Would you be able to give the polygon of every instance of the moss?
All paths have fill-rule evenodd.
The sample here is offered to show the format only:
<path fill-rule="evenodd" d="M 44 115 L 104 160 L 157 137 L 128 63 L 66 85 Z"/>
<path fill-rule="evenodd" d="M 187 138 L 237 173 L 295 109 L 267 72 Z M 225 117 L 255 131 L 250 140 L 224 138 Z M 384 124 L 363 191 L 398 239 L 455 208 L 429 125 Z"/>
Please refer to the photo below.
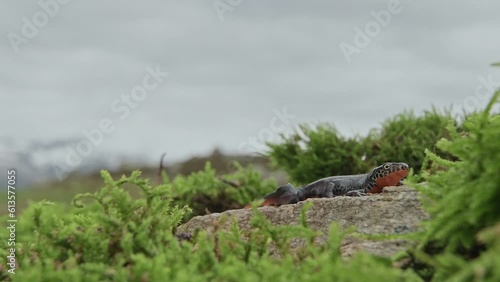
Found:
<path fill-rule="evenodd" d="M 281 140 L 275 143 L 268 143 L 269 150 L 268 155 L 274 168 L 284 169 L 293 181 L 302 184 L 308 183 L 323 177 L 334 175 L 344 175 L 365 173 L 374 167 L 388 161 L 402 161 L 407 162 L 417 174 L 424 165 L 426 148 L 437 153 L 441 152 L 435 145 L 438 140 L 449 136 L 447 125 L 456 123 L 448 111 L 442 113 L 434 109 L 426 112 L 419 116 L 410 111 L 406 111 L 384 121 L 380 128 L 373 129 L 365 136 L 344 137 L 338 132 L 333 124 L 324 123 L 314 127 L 301 125 L 300 129 L 289 136 L 282 135 Z"/>
<path fill-rule="evenodd" d="M 486 109 L 482 112 L 469 116 L 460 129 L 465 131 L 460 132 L 452 126 L 448 127 L 452 140 L 440 140 L 436 145 L 459 160 L 451 161 L 428 151 L 427 156 L 433 163 L 431 167 L 423 173 L 427 181 L 427 185 L 413 185 L 424 194 L 424 204 L 433 219 L 425 223 L 425 231 L 422 235 L 419 248 L 412 253 L 422 262 L 434 268 L 433 281 L 449 280 L 454 281 L 500 281 L 498 250 L 500 245 L 499 227 L 500 221 L 500 208 L 498 204 L 500 199 L 500 116 L 491 113 L 491 109 L 500 97 L 500 91 L 497 91 Z"/>
<path fill-rule="evenodd" d="M 188 236 L 175 236 L 173 232 L 185 214 L 190 212 L 189 207 L 176 207 L 168 196 L 171 192 L 172 184 L 165 184 L 154 187 L 137 172 L 114 181 L 107 172 L 103 171 L 104 187 L 96 193 L 79 195 L 74 200 L 74 206 L 67 211 L 59 204 L 41 202 L 30 207 L 18 221 L 23 223 L 17 231 L 18 240 L 16 257 L 18 264 L 15 276 L 7 272 L 5 250 L 1 251 L 0 279 L 7 281 L 274 281 L 278 280 L 295 281 L 323 281 L 328 278 L 337 281 L 421 281 L 412 271 L 393 268 L 389 260 L 360 253 L 348 261 L 341 259 L 340 250 L 343 233 L 336 224 L 332 225 L 327 246 L 317 246 L 312 243 L 317 233 L 307 227 L 303 210 L 301 224 L 296 226 L 274 226 L 257 212 L 252 222 L 253 230 L 241 231 L 236 224 L 230 232 L 218 232 L 211 237 L 204 231 Z M 290 249 L 291 238 L 304 238 L 308 242 L 302 250 L 295 252 Z M 124 187 L 131 184 L 138 186 L 144 194 L 140 199 L 133 199 Z M 275 244 L 283 257 L 279 261 L 270 254 L 269 244 Z M 7 238 L 2 232 L 2 241 Z"/>

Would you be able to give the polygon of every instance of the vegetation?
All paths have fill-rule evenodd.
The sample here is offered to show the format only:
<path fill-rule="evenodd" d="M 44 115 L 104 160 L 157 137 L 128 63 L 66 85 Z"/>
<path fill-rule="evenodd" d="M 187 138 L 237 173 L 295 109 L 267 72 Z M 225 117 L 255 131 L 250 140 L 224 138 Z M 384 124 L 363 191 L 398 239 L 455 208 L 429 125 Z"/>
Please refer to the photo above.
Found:
<path fill-rule="evenodd" d="M 273 226 L 257 212 L 253 222 L 253 230 L 243 232 L 234 225 L 231 233 L 220 232 L 211 237 L 203 231 L 193 236 L 185 234 L 174 235 L 175 228 L 189 211 L 189 207 L 173 206 L 170 197 L 171 183 L 154 187 L 141 178 L 138 171 L 114 181 L 107 171 L 102 171 L 105 187 L 93 194 L 82 194 L 73 199 L 74 207 L 68 210 L 55 203 L 41 202 L 30 207 L 18 221 L 22 223 L 17 231 L 16 258 L 19 266 L 14 275 L 8 272 L 7 250 L 1 249 L 0 279 L 11 281 L 267 281 L 284 280 L 295 281 L 322 280 L 326 277 L 340 281 L 350 281 L 360 279 L 375 281 L 397 280 L 418 281 L 418 276 L 410 271 L 392 268 L 389 260 L 370 256 L 362 252 L 347 262 L 340 258 L 340 247 L 343 234 L 336 224 L 332 225 L 327 246 L 316 246 L 312 244 L 317 233 L 305 225 L 305 209 L 302 214 L 302 226 Z M 143 198 L 133 200 L 124 188 L 124 184 L 134 184 L 143 191 Z M 306 238 L 307 245 L 298 252 L 290 252 L 289 245 L 291 238 Z M 279 260 L 272 256 L 268 248 L 274 242 L 283 257 Z M 2 233 L 2 241 L 9 237 Z"/>
<path fill-rule="evenodd" d="M 500 255 L 500 208 L 498 204 L 500 199 L 500 115 L 490 113 L 491 109 L 500 96 L 500 91 L 497 92 L 484 112 L 472 115 L 464 122 L 463 127 L 465 133 L 457 131 L 453 126 L 447 126 L 452 140 L 441 140 L 436 144 L 440 149 L 457 157 L 459 161 L 451 162 L 427 151 L 427 156 L 432 162 L 431 168 L 423 174 L 427 181 L 425 186 L 415 185 L 426 197 L 424 202 L 433 220 L 426 223 L 426 232 L 422 234 L 420 248 L 415 254 L 419 259 L 431 266 L 435 272 L 434 277 L 435 281 L 449 280 L 454 281 L 500 281 Z"/>
<path fill-rule="evenodd" d="M 434 152 L 440 152 L 435 146 L 436 142 L 442 138 L 448 138 L 447 125 L 455 122 L 450 113 L 446 111 L 442 113 L 434 109 L 419 116 L 410 111 L 406 111 L 386 120 L 380 128 L 371 130 L 367 136 L 357 136 L 350 138 L 342 136 L 332 124 L 321 124 L 313 129 L 307 125 L 301 125 L 299 130 L 295 131 L 291 136 L 283 136 L 279 143 L 268 143 L 269 149 L 269 156 L 274 167 L 285 170 L 290 177 L 292 181 L 303 184 L 308 183 L 320 178 L 333 175 L 343 175 L 364 173 L 387 161 L 405 161 L 418 173 L 422 167 L 425 157 L 425 150 L 428 149 Z"/>
<path fill-rule="evenodd" d="M 285 170 L 290 177 L 292 181 L 301 184 L 305 184 L 326 176 L 364 173 L 372 167 L 373 163 L 363 161 L 362 156 L 366 155 L 369 143 L 367 139 L 357 137 L 351 138 L 343 137 L 336 129 L 333 125 L 323 123 L 314 128 L 307 125 L 301 125 L 300 130 L 288 137 L 282 135 L 282 139 L 280 143 L 268 143 L 270 150 L 268 154 L 273 166 Z"/>
<path fill-rule="evenodd" d="M 433 152 L 442 153 L 435 145 L 437 141 L 443 138 L 449 138 L 448 127 L 455 128 L 456 123 L 449 112 L 442 113 L 433 108 L 431 111 L 426 111 L 420 116 L 415 115 L 413 111 L 406 111 L 386 120 L 380 129 L 376 129 L 372 130 L 368 137 L 366 142 L 371 146 L 368 151 L 367 158 L 372 161 L 376 165 L 388 161 L 403 161 L 409 164 L 413 168 L 416 173 L 420 172 L 426 156 L 425 149 Z M 453 159 L 451 155 L 446 154 L 445 159 Z"/>
<path fill-rule="evenodd" d="M 173 203 L 180 206 L 189 205 L 193 212 L 190 216 L 200 215 L 212 212 L 220 212 L 231 209 L 236 209 L 241 208 L 252 201 L 262 196 L 275 190 L 277 186 L 276 181 L 269 179 L 262 179 L 260 174 L 251 167 L 245 168 L 237 163 L 234 164 L 236 172 L 219 176 L 217 174 L 208 161 L 203 171 L 193 173 L 188 176 L 178 176 L 172 181 L 164 174 L 164 183 L 170 187 L 168 197 L 173 200 Z"/>
<path fill-rule="evenodd" d="M 446 113 L 441 114 L 433 110 L 420 116 L 405 112 L 385 122 L 380 130 L 373 130 L 365 137 L 346 138 L 339 135 L 333 126 L 324 124 L 314 128 L 302 126 L 303 134 L 296 133 L 279 144 L 270 144 L 270 157 L 274 165 L 284 169 L 296 182 L 306 182 L 327 175 L 365 172 L 371 166 L 386 160 L 409 161 L 419 173 L 407 182 L 421 193 L 424 206 L 431 216 L 419 233 L 404 235 L 419 244 L 396 258 L 399 263 L 362 252 L 349 259 L 340 258 L 340 249 L 343 236 L 349 232 L 332 223 L 327 244 L 320 246 L 312 243 L 319 233 L 307 226 L 305 218 L 306 204 L 298 226 L 273 226 L 254 208 L 253 229 L 241 231 L 235 223 L 229 232 L 217 230 L 212 235 L 203 230 L 195 234 L 175 233 L 179 224 L 195 215 L 240 207 L 276 188 L 276 181 L 263 179 L 255 170 L 235 164 L 235 173 L 220 175 L 208 163 L 202 171 L 171 179 L 164 173 L 161 185 L 153 185 L 137 171 L 116 180 L 106 171 L 100 172 L 105 186 L 91 193 L 82 193 L 74 198 L 71 206 L 44 201 L 32 205 L 19 217 L 16 229 L 15 275 L 8 271 L 13 268 L 10 249 L 0 248 L 0 280 L 9 281 L 322 281 L 326 279 L 337 281 L 500 281 L 500 173 L 500 115 L 491 112 L 500 97 L 498 90 L 484 111 L 470 114 L 460 126 Z M 302 249 L 292 251 L 290 247 L 291 238 L 303 238 L 306 243 Z M 281 255 L 279 259 L 270 252 L 272 243 Z M 0 238 L 4 243 L 8 241 L 10 234 L 2 231 Z M 425 184 L 416 182 L 425 178 Z M 139 194 L 130 193 L 134 188 Z"/>

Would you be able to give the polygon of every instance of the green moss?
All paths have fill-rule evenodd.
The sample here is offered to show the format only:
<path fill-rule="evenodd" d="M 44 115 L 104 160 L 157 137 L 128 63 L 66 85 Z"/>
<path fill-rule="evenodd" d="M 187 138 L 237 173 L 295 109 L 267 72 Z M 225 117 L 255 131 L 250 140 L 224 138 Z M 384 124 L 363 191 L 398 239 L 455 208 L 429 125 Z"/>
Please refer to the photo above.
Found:
<path fill-rule="evenodd" d="M 362 156 L 366 154 L 368 146 L 366 139 L 358 137 L 348 138 L 341 135 L 333 125 L 324 123 L 315 127 L 311 127 L 306 125 L 301 125 L 299 130 L 287 137 L 283 135 L 280 143 L 267 143 L 270 150 L 268 154 L 273 166 L 285 170 L 292 180 L 298 184 L 304 184 L 326 176 L 363 173 L 370 169 L 373 163 L 363 161 Z"/>
<path fill-rule="evenodd" d="M 500 116 L 491 113 L 491 109 L 500 97 L 500 91 L 497 91 L 488 106 L 483 112 L 470 115 L 461 127 L 462 133 L 450 125 L 448 129 L 452 140 L 440 140 L 436 145 L 442 150 L 456 157 L 458 161 L 449 161 L 427 150 L 427 156 L 432 162 L 432 166 L 423 174 L 427 181 L 427 185 L 413 185 L 425 195 L 424 203 L 432 218 L 425 226 L 426 231 L 422 235 L 420 247 L 415 253 L 420 260 L 433 267 L 435 272 L 434 277 L 435 281 L 449 280 L 454 281 L 500 281 L 500 275 L 498 254 L 500 242 L 500 207 L 499 203 L 500 199 Z"/>
<path fill-rule="evenodd" d="M 277 186 L 276 182 L 272 179 L 262 179 L 261 175 L 251 167 L 245 168 L 234 162 L 236 172 L 222 175 L 218 175 L 209 162 L 207 162 L 204 170 L 193 173 L 187 176 L 176 176 L 173 181 L 165 179 L 165 185 L 169 187 L 169 197 L 172 198 L 174 203 L 181 206 L 185 205 L 189 205 L 193 211 L 191 216 L 202 215 L 208 213 L 221 212 L 226 210 L 241 208 L 252 201 L 261 197 L 266 194 L 275 190 Z M 189 220 L 189 217 L 184 218 Z"/>
<path fill-rule="evenodd" d="M 436 142 L 443 138 L 449 138 L 448 125 L 456 126 L 456 123 L 450 114 L 446 111 L 442 113 L 433 108 L 431 111 L 426 111 L 421 115 L 417 116 L 413 111 L 406 111 L 384 121 L 381 128 L 372 130 L 367 138 L 370 140 L 371 147 L 367 156 L 367 158 L 378 164 L 388 161 L 403 161 L 409 164 L 409 166 L 418 174 L 424 165 L 425 156 L 425 150 L 429 150 L 437 153 L 444 153 L 436 147 Z M 448 154 L 447 159 L 452 157 Z"/>
<path fill-rule="evenodd" d="M 361 253 L 346 261 L 340 258 L 340 250 L 343 234 L 336 223 L 332 225 L 327 246 L 317 246 L 313 244 L 314 238 L 320 234 L 306 226 L 305 208 L 302 212 L 301 224 L 296 226 L 274 226 L 256 211 L 251 230 L 239 230 L 236 223 L 229 232 L 220 231 L 210 236 L 203 230 L 189 240 L 179 240 L 173 233 L 185 214 L 190 212 L 190 208 L 174 206 L 168 195 L 172 192 L 170 183 L 153 187 L 135 171 L 131 176 L 113 180 L 107 172 L 103 171 L 104 187 L 96 193 L 79 195 L 74 200 L 74 207 L 67 209 L 58 204 L 42 202 L 30 207 L 19 220 L 18 238 L 16 257 L 18 264 L 15 276 L 7 272 L 5 250 L 1 250 L 0 262 L 4 267 L 0 268 L 0 279 L 7 281 L 272 281 L 280 280 L 293 281 L 322 281 L 326 279 L 338 281 L 421 281 L 413 272 L 393 268 L 389 260 Z M 128 184 L 132 184 L 143 190 L 143 197 L 134 200 L 124 188 Z M 307 244 L 296 252 L 290 249 L 291 238 L 303 238 Z M 270 244 L 275 244 L 281 255 L 281 259 L 274 258 L 271 252 Z M 2 240 L 6 240 L 7 236 L 2 233 Z"/>
<path fill-rule="evenodd" d="M 285 170 L 293 181 L 300 184 L 308 183 L 323 177 L 334 175 L 344 175 L 365 173 L 374 167 L 388 161 L 403 161 L 408 163 L 417 174 L 424 164 L 426 149 L 436 152 L 441 152 L 435 145 L 437 141 L 444 137 L 448 137 L 447 124 L 456 124 L 451 115 L 446 111 L 442 113 L 434 109 L 426 112 L 419 116 L 410 111 L 403 112 L 383 122 L 381 128 L 373 129 L 365 136 L 357 136 L 349 138 L 341 135 L 332 124 L 323 123 L 315 127 L 304 125 L 290 136 L 283 136 L 278 143 L 268 143 L 269 150 L 268 155 L 274 167 Z"/>

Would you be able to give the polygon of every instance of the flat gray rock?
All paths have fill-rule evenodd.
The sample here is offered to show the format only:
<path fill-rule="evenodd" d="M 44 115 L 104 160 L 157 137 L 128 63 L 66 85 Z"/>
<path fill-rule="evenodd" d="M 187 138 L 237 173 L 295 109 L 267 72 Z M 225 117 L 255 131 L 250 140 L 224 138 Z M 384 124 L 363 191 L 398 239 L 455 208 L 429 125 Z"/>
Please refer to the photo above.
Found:
<path fill-rule="evenodd" d="M 343 230 L 355 225 L 357 232 L 365 234 L 400 234 L 412 232 L 419 229 L 419 223 L 430 216 L 423 210 L 416 190 L 404 186 L 386 187 L 382 193 L 359 197 L 349 197 L 343 196 L 332 198 L 324 198 L 308 199 L 304 202 L 276 207 L 262 207 L 258 209 L 273 225 L 295 225 L 299 224 L 301 210 L 305 202 L 312 201 L 313 205 L 306 213 L 308 227 L 321 231 L 323 235 L 317 238 L 316 243 L 325 244 L 331 223 L 337 221 Z M 217 225 L 218 230 L 229 230 L 232 220 L 219 220 L 226 217 L 236 219 L 241 229 L 251 229 L 251 219 L 254 212 L 250 209 L 239 209 L 195 217 L 178 228 L 176 232 L 193 232 L 198 228 L 209 233 L 214 232 L 214 226 Z M 341 251 L 343 256 L 350 256 L 358 250 L 363 250 L 379 256 L 389 257 L 406 248 L 409 243 L 402 240 L 379 240 L 375 241 L 348 236 L 343 241 Z M 301 240 L 292 240 L 292 248 L 299 248 L 302 244 Z"/>

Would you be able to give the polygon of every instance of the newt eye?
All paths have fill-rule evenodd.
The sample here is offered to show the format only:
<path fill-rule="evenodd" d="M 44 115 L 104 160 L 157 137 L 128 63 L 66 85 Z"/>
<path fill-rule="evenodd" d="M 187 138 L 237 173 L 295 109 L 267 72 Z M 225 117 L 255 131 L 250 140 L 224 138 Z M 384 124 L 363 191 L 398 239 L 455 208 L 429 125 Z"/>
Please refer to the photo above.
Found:
<path fill-rule="evenodd" d="M 382 167 L 385 169 L 389 169 L 390 167 L 390 165 L 388 164 L 386 164 Z"/>

